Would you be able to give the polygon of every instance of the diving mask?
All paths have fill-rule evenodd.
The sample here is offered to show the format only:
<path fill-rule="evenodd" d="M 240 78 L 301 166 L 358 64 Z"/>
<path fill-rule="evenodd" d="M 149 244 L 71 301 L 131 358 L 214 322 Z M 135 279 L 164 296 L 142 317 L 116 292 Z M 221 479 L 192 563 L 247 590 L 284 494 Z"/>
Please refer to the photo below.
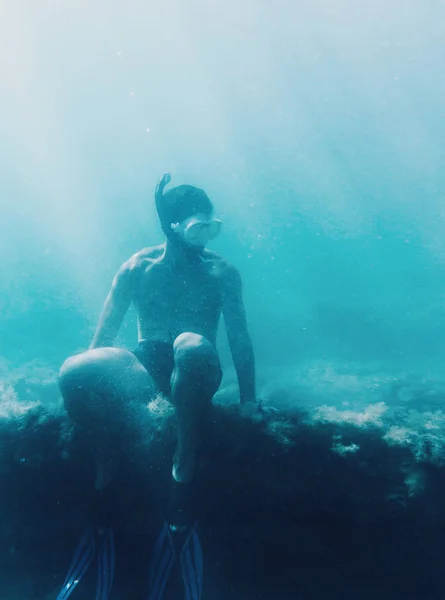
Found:
<path fill-rule="evenodd" d="M 222 224 L 220 220 L 214 219 L 208 219 L 207 215 L 202 214 L 198 214 L 190 217 L 179 223 L 172 223 L 171 227 L 173 231 L 181 236 L 181 237 L 187 244 L 195 246 L 204 246 L 210 241 L 216 238 L 220 232 Z"/>

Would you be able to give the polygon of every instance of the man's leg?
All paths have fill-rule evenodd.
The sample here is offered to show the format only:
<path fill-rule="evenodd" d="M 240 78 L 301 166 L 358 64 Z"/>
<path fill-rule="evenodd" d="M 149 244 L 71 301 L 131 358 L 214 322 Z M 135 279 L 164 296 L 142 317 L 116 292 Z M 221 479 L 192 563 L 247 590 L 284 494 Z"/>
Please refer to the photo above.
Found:
<path fill-rule="evenodd" d="M 133 431 L 135 401 L 146 399 L 150 380 L 147 372 L 132 353 L 114 348 L 104 348 L 89 351 L 70 358 L 61 367 L 59 375 L 59 386 L 65 402 L 66 409 L 71 419 L 83 432 L 85 443 L 95 459 L 96 467 L 96 490 L 91 499 L 88 510 L 90 523 L 77 548 L 58 598 L 67 600 L 89 568 L 94 558 L 98 561 L 96 598 L 104 599 L 109 597 L 114 578 L 115 556 L 113 525 L 113 504 L 109 495 L 114 489 L 106 486 L 111 482 L 120 458 L 121 443 L 130 426 Z"/>
<path fill-rule="evenodd" d="M 192 333 L 184 333 L 177 337 L 174 343 L 174 369 L 171 379 L 171 395 L 177 414 L 178 443 L 173 465 L 173 477 L 176 482 L 185 483 L 191 481 L 194 471 L 199 426 L 205 409 L 218 389 L 222 378 L 222 373 L 218 356 L 212 344 L 202 336 Z"/>
<path fill-rule="evenodd" d="M 151 383 L 148 373 L 132 353 L 119 348 L 101 348 L 88 351 L 67 359 L 59 371 L 59 386 L 63 396 L 66 409 L 72 421 L 80 426 L 96 462 L 96 489 L 103 489 L 112 479 L 119 459 L 120 449 L 120 441 L 126 425 L 131 419 L 131 406 L 133 402 L 147 398 Z"/>

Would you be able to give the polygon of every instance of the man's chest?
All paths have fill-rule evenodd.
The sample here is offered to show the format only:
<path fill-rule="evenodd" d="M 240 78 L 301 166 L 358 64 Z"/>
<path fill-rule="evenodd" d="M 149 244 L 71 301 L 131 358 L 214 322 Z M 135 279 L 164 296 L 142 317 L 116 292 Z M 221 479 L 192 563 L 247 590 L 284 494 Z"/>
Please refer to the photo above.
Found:
<path fill-rule="evenodd" d="M 161 272 L 153 272 L 145 274 L 139 284 L 135 299 L 137 307 L 141 310 L 149 310 L 155 313 L 176 314 L 200 313 L 221 308 L 221 288 L 219 278 L 210 272 L 170 274 Z"/>

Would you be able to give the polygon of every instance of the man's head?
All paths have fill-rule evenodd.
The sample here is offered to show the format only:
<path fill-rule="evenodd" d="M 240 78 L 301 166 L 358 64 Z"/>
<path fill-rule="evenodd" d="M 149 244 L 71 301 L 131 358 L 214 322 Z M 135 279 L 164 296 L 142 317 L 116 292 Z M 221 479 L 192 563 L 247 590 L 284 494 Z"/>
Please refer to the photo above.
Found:
<path fill-rule="evenodd" d="M 221 222 L 212 218 L 213 212 L 213 206 L 205 191 L 190 185 L 180 185 L 164 193 L 164 188 L 170 181 L 170 175 L 168 174 L 162 177 L 157 186 L 155 194 L 156 206 L 162 229 L 169 241 L 177 247 L 181 247 L 185 250 L 194 248 L 201 249 L 206 245 L 208 241 L 215 238 L 220 230 Z"/>

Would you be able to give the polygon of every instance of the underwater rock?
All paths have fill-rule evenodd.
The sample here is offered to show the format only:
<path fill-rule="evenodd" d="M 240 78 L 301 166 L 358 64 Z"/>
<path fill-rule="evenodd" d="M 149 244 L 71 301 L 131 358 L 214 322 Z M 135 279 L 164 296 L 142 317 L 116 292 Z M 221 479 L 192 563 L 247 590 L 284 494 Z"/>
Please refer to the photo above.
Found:
<path fill-rule="evenodd" d="M 443 506 L 445 499 L 443 456 L 445 417 L 440 411 L 419 413 L 409 406 L 396 414 L 383 400 L 358 410 L 335 406 L 319 406 L 307 411 L 217 404 L 211 407 L 204 422 L 197 476 L 197 508 L 206 567 L 204 597 L 214 600 L 322 598 L 440 599 L 445 567 Z M 20 378 L 0 389 L 0 536 L 0 587 L 7 598 L 49 598 L 62 581 L 74 547 L 87 521 L 93 499 L 94 467 L 80 435 L 69 423 L 60 399 L 55 399 L 51 379 L 29 388 Z M 126 442 L 119 472 L 103 498 L 103 510 L 112 515 L 116 533 L 118 557 L 115 597 L 143 597 L 151 546 L 161 523 L 167 498 L 175 436 L 173 413 L 168 404 L 159 398 L 129 414 L 135 433 Z"/>

